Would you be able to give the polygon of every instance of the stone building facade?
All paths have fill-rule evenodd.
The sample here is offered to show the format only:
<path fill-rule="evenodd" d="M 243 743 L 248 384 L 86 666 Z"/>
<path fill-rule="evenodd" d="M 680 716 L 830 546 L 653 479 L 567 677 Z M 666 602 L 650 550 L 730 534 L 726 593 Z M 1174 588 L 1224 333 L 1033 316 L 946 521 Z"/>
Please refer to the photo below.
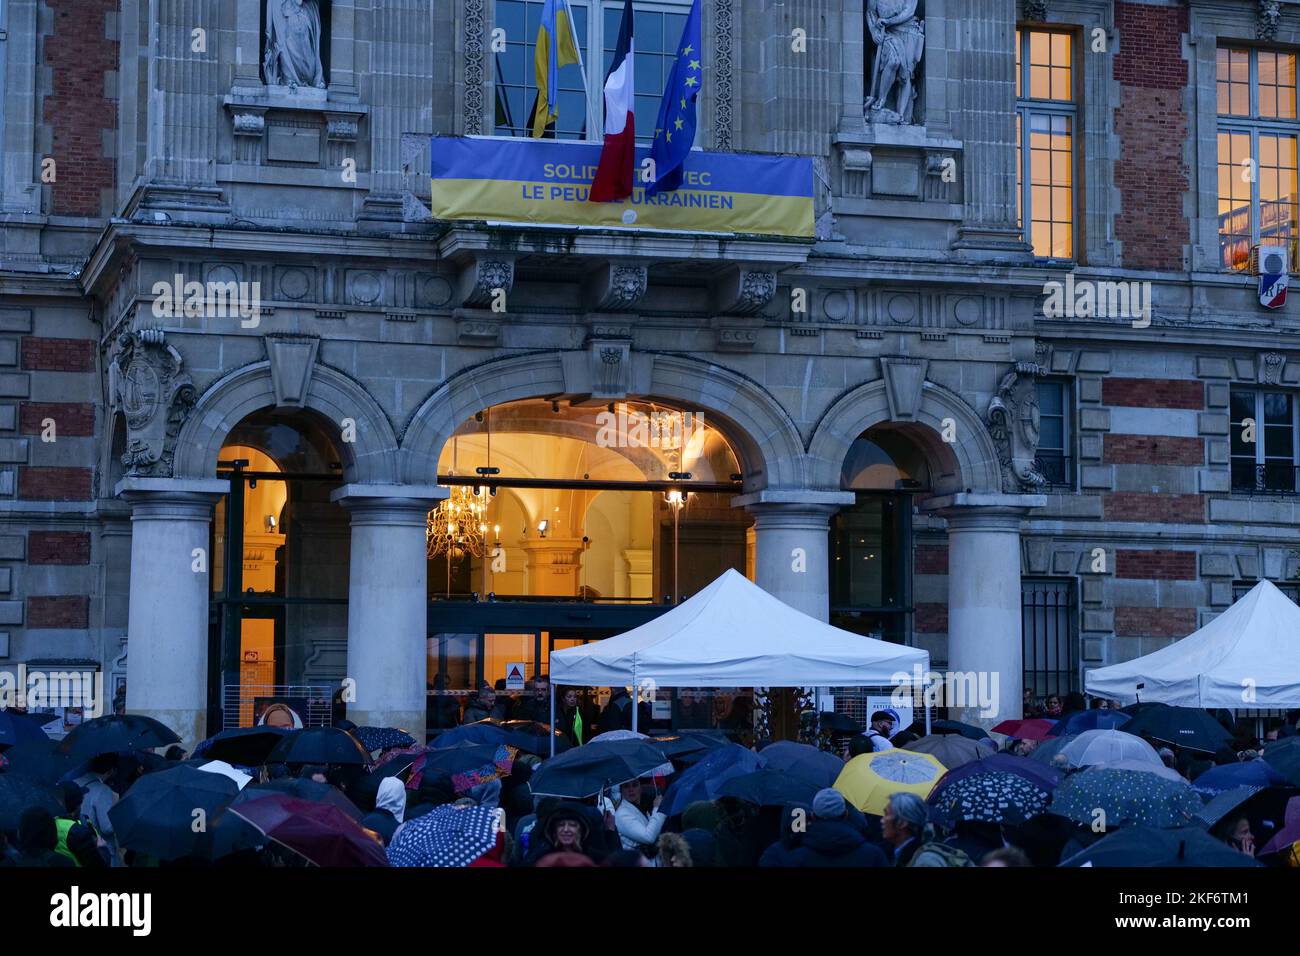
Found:
<path fill-rule="evenodd" d="M 126 704 L 201 737 L 218 705 L 211 658 L 212 529 L 232 479 L 217 467 L 231 432 L 257 413 L 302 414 L 333 441 L 342 473 L 320 505 L 346 508 L 345 565 L 330 642 L 311 651 L 302 681 L 354 680 L 356 722 L 423 726 L 430 580 L 425 515 L 443 497 L 438 462 L 459 424 L 503 403 L 570 398 L 652 401 L 706 415 L 734 449 L 741 477 L 730 504 L 748 515 L 754 579 L 812 615 L 834 618 L 832 526 L 860 489 L 845 486 L 845 459 L 862 435 L 894 451 L 909 492 L 890 636 L 927 646 L 938 665 L 1001 674 L 998 714 L 1018 717 L 1022 678 L 1042 691 L 1080 689 L 1082 670 L 1155 650 L 1221 612 L 1250 581 L 1300 579 L 1295 509 L 1300 361 L 1297 307 L 1261 308 L 1255 276 L 1225 258 L 1230 231 L 1295 246 L 1295 51 L 1300 50 L 1300 4 L 1264 0 L 922 0 L 908 22 L 924 23 L 910 122 L 864 103 L 887 45 L 871 29 L 909 0 L 703 0 L 706 71 L 697 147 L 814 157 L 817 238 L 552 229 L 436 220 L 428 207 L 429 137 L 500 133 L 504 108 L 494 31 L 540 5 L 512 0 L 320 0 L 322 89 L 266 84 L 267 15 L 263 0 L 0 0 L 0 634 L 0 666 L 87 663 L 126 687 Z M 157 286 L 174 280 L 260 291 L 256 322 L 230 308 L 159 311 Z M 1261 454 L 1234 444 L 1235 404 L 1256 401 L 1277 441 Z M 1050 282 L 1109 293 L 1111 309 L 1045 309 Z M 1233 207 L 1236 157 L 1221 144 L 1233 129 L 1247 137 L 1259 172 Z M 593 48 L 613 43 L 596 21 L 622 5 L 578 0 Z M 1233 55 L 1245 56 L 1246 113 L 1232 107 Z M 671 24 L 687 5 L 665 0 L 636 5 Z"/>

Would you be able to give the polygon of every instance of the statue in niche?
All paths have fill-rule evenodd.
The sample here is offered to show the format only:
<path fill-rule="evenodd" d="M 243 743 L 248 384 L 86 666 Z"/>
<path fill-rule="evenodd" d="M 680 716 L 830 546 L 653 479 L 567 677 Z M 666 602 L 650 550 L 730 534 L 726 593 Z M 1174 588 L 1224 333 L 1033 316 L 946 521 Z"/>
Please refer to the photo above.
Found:
<path fill-rule="evenodd" d="M 317 0 L 267 0 L 264 66 L 267 85 L 287 86 L 292 90 L 302 87 L 324 89 L 325 85 L 321 57 L 322 20 Z"/>
<path fill-rule="evenodd" d="M 866 15 L 867 30 L 875 46 L 870 89 L 865 105 L 868 121 L 904 125 L 912 124 L 915 99 L 913 80 L 924 50 L 924 21 L 916 17 L 919 0 L 868 0 Z M 896 88 L 895 109 L 886 106 Z"/>

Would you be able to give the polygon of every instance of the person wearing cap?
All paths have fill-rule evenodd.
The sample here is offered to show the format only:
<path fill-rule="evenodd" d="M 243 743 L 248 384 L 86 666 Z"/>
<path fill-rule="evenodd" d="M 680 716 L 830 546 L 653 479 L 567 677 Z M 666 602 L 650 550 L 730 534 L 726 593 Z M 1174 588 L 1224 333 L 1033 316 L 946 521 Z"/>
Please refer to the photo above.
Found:
<path fill-rule="evenodd" d="M 874 712 L 871 716 L 870 725 L 867 730 L 865 736 L 869 739 L 874 751 L 893 749 L 894 745 L 889 740 L 894 728 L 899 722 L 898 714 L 893 709 L 885 709 Z"/>
<path fill-rule="evenodd" d="M 884 853 L 867 839 L 860 827 L 849 821 L 847 804 L 842 794 L 831 787 L 816 792 L 812 802 L 812 814 L 800 839 L 778 841 L 765 851 L 759 861 L 760 867 L 833 867 L 885 867 L 887 863 Z M 790 829 L 797 833 L 801 822 L 797 813 L 790 821 Z"/>

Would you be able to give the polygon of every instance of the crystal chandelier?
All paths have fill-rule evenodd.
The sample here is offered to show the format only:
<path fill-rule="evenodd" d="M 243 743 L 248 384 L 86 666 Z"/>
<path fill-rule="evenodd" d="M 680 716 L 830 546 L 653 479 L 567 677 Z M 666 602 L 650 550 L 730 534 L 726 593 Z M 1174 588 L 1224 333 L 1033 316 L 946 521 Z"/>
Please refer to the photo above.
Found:
<path fill-rule="evenodd" d="M 426 530 L 428 558 L 441 554 L 467 554 L 478 557 L 484 554 L 487 528 L 485 520 L 489 497 L 485 489 L 462 485 L 456 485 L 451 488 L 450 496 L 429 513 Z"/>

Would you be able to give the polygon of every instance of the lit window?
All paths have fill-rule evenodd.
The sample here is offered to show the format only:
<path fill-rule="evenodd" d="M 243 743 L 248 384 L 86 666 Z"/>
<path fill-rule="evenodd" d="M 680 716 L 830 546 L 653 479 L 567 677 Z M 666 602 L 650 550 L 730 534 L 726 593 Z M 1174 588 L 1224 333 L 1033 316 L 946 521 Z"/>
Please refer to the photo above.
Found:
<path fill-rule="evenodd" d="M 1297 184 L 1297 103 L 1295 54 L 1267 50 L 1218 48 L 1217 54 L 1217 108 L 1220 117 L 1217 138 L 1220 261 L 1223 269 L 1247 269 L 1252 245 L 1259 243 L 1285 245 L 1290 251 L 1290 268 L 1296 269 L 1300 194 Z"/>
<path fill-rule="evenodd" d="M 1074 257 L 1074 147 L 1076 113 L 1073 89 L 1073 34 L 1044 30 L 1018 30 L 1016 35 L 1017 147 L 1017 215 L 1024 235 L 1038 258 L 1070 259 Z"/>

